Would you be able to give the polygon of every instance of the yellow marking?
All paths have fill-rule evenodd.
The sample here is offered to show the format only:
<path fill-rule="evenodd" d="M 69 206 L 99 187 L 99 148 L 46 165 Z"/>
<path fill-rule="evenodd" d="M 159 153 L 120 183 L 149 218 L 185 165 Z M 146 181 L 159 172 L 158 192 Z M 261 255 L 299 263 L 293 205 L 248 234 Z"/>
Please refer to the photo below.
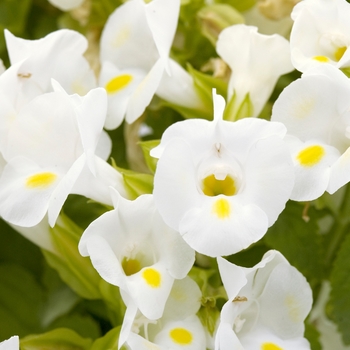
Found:
<path fill-rule="evenodd" d="M 279 347 L 279 346 L 272 343 L 263 343 L 261 347 L 261 350 L 283 350 L 283 348 Z"/>
<path fill-rule="evenodd" d="M 214 174 L 208 176 L 203 180 L 202 184 L 203 188 L 202 189 L 204 194 L 208 196 L 216 196 L 222 194 L 228 196 L 233 196 L 236 192 L 236 188 L 234 179 L 227 175 L 225 179 L 223 180 L 217 180 L 214 175 Z"/>
<path fill-rule="evenodd" d="M 234 302 L 243 302 L 248 301 L 247 297 L 243 296 L 244 297 L 238 296 L 236 296 L 233 301 Z"/>
<path fill-rule="evenodd" d="M 345 46 L 338 48 L 335 52 L 334 54 L 336 62 L 337 61 L 339 61 L 342 57 L 347 49 L 347 47 Z"/>
<path fill-rule="evenodd" d="M 174 328 L 169 333 L 172 340 L 176 343 L 182 345 L 188 345 L 192 343 L 193 337 L 191 333 L 187 330 L 183 328 Z"/>
<path fill-rule="evenodd" d="M 16 75 L 20 78 L 29 78 L 33 75 L 30 73 L 19 73 Z"/>
<path fill-rule="evenodd" d="M 313 145 L 315 146 L 310 146 L 300 151 L 296 158 L 301 165 L 307 167 L 311 167 L 319 163 L 324 156 L 325 152 L 324 148 L 318 145 Z"/>
<path fill-rule="evenodd" d="M 160 287 L 161 283 L 161 274 L 156 270 L 152 268 L 149 268 L 144 270 L 142 276 L 145 280 L 147 284 L 151 286 L 152 288 L 156 288 Z"/>
<path fill-rule="evenodd" d="M 141 270 L 141 266 L 140 262 L 136 259 L 130 259 L 124 258 L 122 261 L 122 267 L 124 271 L 126 276 L 129 276 L 134 274 L 140 271 Z"/>
<path fill-rule="evenodd" d="M 43 189 L 48 187 L 56 180 L 57 176 L 58 175 L 48 172 L 43 172 L 45 173 L 41 173 L 34 175 L 31 176 L 26 179 L 26 187 L 31 188 L 39 188 Z"/>
<path fill-rule="evenodd" d="M 128 40 L 130 38 L 131 32 L 130 26 L 126 24 L 124 27 L 119 30 L 112 44 L 115 48 L 118 48 L 125 44 Z"/>
<path fill-rule="evenodd" d="M 214 214 L 220 219 L 225 219 L 229 217 L 231 211 L 230 204 L 225 198 L 221 198 L 214 202 L 213 209 Z"/>
<path fill-rule="evenodd" d="M 107 93 L 112 94 L 113 94 L 125 88 L 132 80 L 132 76 L 128 74 L 124 74 L 115 77 L 108 82 L 105 86 Z"/>
<path fill-rule="evenodd" d="M 317 61 L 322 63 L 326 63 L 330 61 L 328 57 L 324 56 L 314 56 L 313 59 Z"/>
<path fill-rule="evenodd" d="M 302 318 L 300 314 L 300 310 L 298 306 L 298 303 L 295 297 L 291 295 L 287 295 L 285 299 L 285 303 L 287 307 L 290 319 L 295 323 L 302 322 Z"/>

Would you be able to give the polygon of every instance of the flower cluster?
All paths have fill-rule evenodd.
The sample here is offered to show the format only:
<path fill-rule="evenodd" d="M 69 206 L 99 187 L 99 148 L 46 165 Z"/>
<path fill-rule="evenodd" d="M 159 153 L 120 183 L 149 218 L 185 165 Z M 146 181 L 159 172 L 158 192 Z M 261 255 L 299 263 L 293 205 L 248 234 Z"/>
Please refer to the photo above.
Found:
<path fill-rule="evenodd" d="M 344 197 L 339 218 L 334 213 L 336 204 L 324 204 L 333 194 L 350 181 L 350 50 L 350 5 L 344 0 L 336 0 L 275 1 L 274 17 L 291 15 L 290 40 L 277 33 L 261 34 L 262 29 L 248 23 L 250 18 L 222 1 L 204 6 L 199 17 L 205 45 L 211 42 L 210 59 L 197 70 L 196 61 L 185 55 L 186 42 L 192 36 L 183 29 L 192 25 L 187 18 L 194 1 L 166 0 L 127 0 L 111 12 L 97 40 L 100 49 L 92 54 L 99 67 L 95 72 L 87 58 L 88 37 L 69 29 L 59 29 L 37 40 L 21 39 L 5 29 L 10 68 L 0 70 L 0 217 L 42 249 L 45 259 L 80 298 L 98 300 L 106 311 L 100 311 L 107 320 L 109 332 L 87 345 L 75 334 L 59 333 L 72 348 L 99 350 L 112 349 L 153 350 L 311 350 L 315 345 L 304 336 L 306 318 L 312 308 L 313 293 L 320 291 L 322 279 L 336 279 L 322 261 L 325 273 L 315 278 L 305 266 L 313 265 L 311 248 L 323 244 L 319 251 L 329 265 L 335 261 L 336 250 L 346 239 L 348 193 Z M 272 232 L 283 233 L 278 225 L 289 200 L 301 202 L 318 200 L 317 205 L 326 212 L 316 218 L 335 221 L 335 240 L 319 236 L 310 245 L 308 261 L 303 266 L 287 248 L 285 253 L 307 276 L 292 266 L 273 243 Z M 69 200 L 79 212 L 79 195 L 97 205 L 98 211 L 84 226 L 70 214 Z M 130 159 L 130 169 L 123 168 L 115 157 L 116 142 L 127 146 L 127 152 L 140 160 L 136 172 Z M 39 349 L 42 344 L 61 344 L 58 336 L 47 333 L 43 338 L 23 338 L 23 349 Z M 81 9 L 88 2 L 51 0 L 52 4 L 64 11 Z M 17 336 L 0 344 L 3 350 L 19 349 Z M 277 98 L 271 96 L 283 79 L 290 79 Z M 160 128 L 162 114 L 173 117 L 166 127 Z M 123 127 L 125 142 L 110 130 Z M 250 11 L 267 11 L 268 4 L 261 4 Z M 304 219 L 309 220 L 308 203 L 304 209 Z M 295 81 L 295 69 L 303 74 Z M 344 340 L 350 343 L 344 331 Z"/>

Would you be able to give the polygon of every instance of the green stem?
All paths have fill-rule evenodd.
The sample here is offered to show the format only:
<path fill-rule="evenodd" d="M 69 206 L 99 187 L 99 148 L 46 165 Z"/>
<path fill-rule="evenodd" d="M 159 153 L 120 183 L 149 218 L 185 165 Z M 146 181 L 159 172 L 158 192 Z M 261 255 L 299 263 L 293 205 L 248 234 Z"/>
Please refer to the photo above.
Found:
<path fill-rule="evenodd" d="M 328 266 L 333 260 L 338 248 L 342 241 L 344 236 L 348 231 L 349 226 L 350 222 L 350 186 L 348 185 L 345 192 L 338 217 L 335 218 L 335 222 L 332 227 L 329 233 L 332 237 L 326 255 L 326 265 Z"/>

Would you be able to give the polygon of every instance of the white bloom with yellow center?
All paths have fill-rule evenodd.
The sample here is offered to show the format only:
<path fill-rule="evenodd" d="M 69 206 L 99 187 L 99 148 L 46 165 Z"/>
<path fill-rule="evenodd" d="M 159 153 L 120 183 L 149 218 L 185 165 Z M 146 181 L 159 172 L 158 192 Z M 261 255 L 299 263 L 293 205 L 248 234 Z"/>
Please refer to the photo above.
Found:
<path fill-rule="evenodd" d="M 220 323 L 216 335 L 215 350 L 230 350 L 234 348 L 242 350 L 292 350 L 296 349 L 309 350 L 310 346 L 307 340 L 303 338 L 304 330 L 304 321 L 312 306 L 312 291 L 304 276 L 288 263 L 286 259 L 277 251 L 269 251 L 264 256 L 261 262 L 252 268 L 243 268 L 230 263 L 222 258 L 218 258 L 219 271 L 229 299 L 222 309 Z"/>
<path fill-rule="evenodd" d="M 198 120 L 192 119 L 174 124 L 166 130 L 158 147 L 152 150 L 151 155 L 159 158 L 154 183 L 154 195 L 156 205 L 165 222 L 171 227 L 179 232 L 190 246 L 199 252 L 211 256 L 229 255 L 244 249 L 261 238 L 269 227 L 274 223 L 289 197 L 294 184 L 294 172 L 290 154 L 283 140 L 287 129 L 280 123 L 274 123 L 254 118 L 244 119 L 233 123 L 221 119 L 225 100 L 220 96 L 214 94 L 214 121 Z"/>
<path fill-rule="evenodd" d="M 291 16 L 294 21 L 290 37 L 292 61 L 295 68 L 302 72 L 317 65 L 328 63 L 339 68 L 350 67 L 350 23 L 349 19 L 350 13 L 350 4 L 344 0 L 306 0 L 298 3 L 294 8 Z"/>
<path fill-rule="evenodd" d="M 170 74 L 169 63 L 169 53 L 176 29 L 180 5 L 180 0 L 154 0 L 147 4 L 142 0 L 131 0 L 117 8 L 109 18 L 106 24 L 101 37 L 101 48 L 100 59 L 102 63 L 102 68 L 99 85 L 104 86 L 108 94 L 109 106 L 106 128 L 115 128 L 120 125 L 124 117 L 128 123 L 132 123 L 142 114 L 154 95 L 159 85 L 165 70 Z"/>
<path fill-rule="evenodd" d="M 350 160 L 349 156 L 350 148 L 350 105 L 348 97 L 350 93 L 350 81 L 342 72 L 330 65 L 323 65 L 311 69 L 303 74 L 301 79 L 295 81 L 286 87 L 274 104 L 272 116 L 272 120 L 281 122 L 285 124 L 289 135 L 286 139 L 290 148 L 296 171 L 296 181 L 291 198 L 297 200 L 312 200 L 317 198 L 326 191 L 333 193 L 350 180 Z"/>
<path fill-rule="evenodd" d="M 112 190 L 113 201 L 115 209 L 104 214 L 90 225 L 84 233 L 79 244 L 79 251 L 84 256 L 90 256 L 92 263 L 103 279 L 112 284 L 118 286 L 131 297 L 132 301 L 141 312 L 148 318 L 153 320 L 161 317 L 174 280 L 184 278 L 194 263 L 194 252 L 183 240 L 179 235 L 165 224 L 158 213 L 153 203 L 153 196 L 149 195 L 140 196 L 134 201 L 129 201 L 121 197 L 116 191 Z"/>
<path fill-rule="evenodd" d="M 140 350 L 157 349 L 162 350 L 169 349 L 178 350 L 182 349 L 197 350 L 203 350 L 207 348 L 204 328 L 196 314 L 200 307 L 200 302 L 202 294 L 198 286 L 189 276 L 181 280 L 175 280 L 169 296 L 165 306 L 163 316 L 159 319 L 153 322 L 142 316 L 140 312 L 134 313 L 133 318 L 128 320 L 124 319 L 119 345 L 122 345 L 125 341 L 131 350 Z M 128 330 L 124 325 L 129 324 Z"/>
<path fill-rule="evenodd" d="M 248 97 L 252 107 L 252 111 L 248 116 L 258 116 L 270 96 L 277 81 L 280 76 L 293 70 L 290 58 L 289 42 L 279 34 L 269 35 L 258 34 L 257 27 L 238 24 L 224 29 L 219 36 L 216 49 L 221 58 L 228 64 L 232 71 L 229 83 L 228 92 L 228 101 L 234 98 L 234 106 L 232 114 L 234 119 L 243 101 Z"/>
<path fill-rule="evenodd" d="M 30 227 L 38 224 L 47 212 L 50 225 L 54 225 L 61 208 L 69 193 L 81 194 L 106 204 L 112 204 L 109 191 L 109 186 L 115 186 L 126 196 L 121 175 L 105 161 L 110 152 L 111 146 L 110 138 L 102 131 L 105 118 L 107 103 L 105 91 L 100 88 L 91 90 L 85 97 L 67 95 L 58 84 L 54 81 L 55 92 L 44 94 L 35 98 L 23 107 L 17 117 L 9 127 L 7 137 L 1 149 L 4 158 L 7 162 L 0 179 L 0 214 L 7 221 L 18 226 Z"/>

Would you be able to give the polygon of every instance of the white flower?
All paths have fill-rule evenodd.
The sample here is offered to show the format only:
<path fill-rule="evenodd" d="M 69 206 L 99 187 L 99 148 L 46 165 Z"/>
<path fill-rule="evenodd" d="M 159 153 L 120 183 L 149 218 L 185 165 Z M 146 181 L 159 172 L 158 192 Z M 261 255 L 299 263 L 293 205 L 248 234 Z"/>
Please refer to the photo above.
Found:
<path fill-rule="evenodd" d="M 96 80 L 92 71 L 87 61 L 83 56 L 88 46 L 87 39 L 82 35 L 75 31 L 63 29 L 49 34 L 44 38 L 36 40 L 29 40 L 18 38 L 5 29 L 5 37 L 11 66 L 5 73 L 1 75 L 0 84 L 0 91 L 5 93 L 11 100 L 16 111 L 19 111 L 21 107 L 35 97 L 46 92 L 52 91 L 51 80 L 52 78 L 58 81 L 69 94 L 77 93 L 84 96 L 89 90 L 96 87 Z"/>
<path fill-rule="evenodd" d="M 206 347 L 206 338 L 204 328 L 196 314 L 200 307 L 201 292 L 197 284 L 187 276 L 181 280 L 175 280 L 168 299 L 165 306 L 163 315 L 160 319 L 153 321 L 147 319 L 133 306 L 129 304 L 121 331 L 119 345 L 122 345 L 125 341 L 131 350 L 166 349 L 180 350 L 185 348 L 191 350 L 204 350 Z M 129 307 L 134 307 L 133 314 L 129 313 Z"/>
<path fill-rule="evenodd" d="M 270 96 L 277 81 L 280 76 L 293 70 L 290 58 L 289 42 L 281 36 L 276 34 L 272 35 L 264 35 L 257 32 L 257 27 L 240 24 L 226 28 L 220 33 L 217 44 L 217 52 L 232 70 L 228 90 L 228 101 L 234 99 L 234 104 L 231 119 L 235 119 L 237 113 L 245 98 L 248 98 L 252 105 L 252 111 L 248 116 L 258 116 Z"/>
<path fill-rule="evenodd" d="M 153 320 L 161 317 L 174 280 L 184 278 L 194 263 L 194 251 L 185 243 L 181 237 L 164 223 L 153 204 L 153 196 L 149 195 L 140 196 L 134 201 L 129 201 L 119 196 L 114 189 L 112 193 L 115 209 L 104 214 L 90 225 L 84 233 L 79 244 L 79 251 L 84 256 L 90 256 L 92 263 L 103 279 L 112 284 L 120 287 L 131 299 L 138 309 L 148 318 Z"/>
<path fill-rule="evenodd" d="M 102 70 L 100 78 L 100 85 L 105 87 L 108 94 L 109 106 L 106 128 L 115 128 L 120 125 L 125 114 L 127 123 L 133 123 L 144 111 L 150 102 L 158 87 L 165 69 L 169 72 L 168 56 L 177 24 L 180 4 L 180 0 L 154 0 L 147 4 L 142 0 L 131 0 L 116 9 L 114 13 L 109 17 L 101 37 L 101 50 L 100 57 L 102 64 Z"/>
<path fill-rule="evenodd" d="M 192 119 L 174 124 L 166 130 L 158 147 L 152 150 L 151 155 L 159 158 L 154 181 L 154 195 L 156 205 L 165 222 L 171 227 L 179 232 L 190 246 L 199 252 L 211 256 L 228 255 L 240 251 L 261 238 L 269 227 L 274 223 L 289 197 L 294 183 L 294 171 L 288 150 L 282 139 L 285 135 L 287 129 L 280 123 L 274 123 L 254 118 L 243 119 L 233 123 L 221 119 L 225 100 L 220 96 L 214 94 L 214 122 Z"/>
<path fill-rule="evenodd" d="M 19 337 L 17 336 L 12 336 L 12 337 L 0 343 L 0 350 L 19 350 Z"/>
<path fill-rule="evenodd" d="M 84 97 L 76 95 L 69 96 L 55 83 L 57 91 L 39 96 L 23 107 L 15 120 L 10 125 L 7 136 L 1 150 L 4 158 L 7 162 L 0 179 L 0 213 L 4 219 L 15 225 L 29 227 L 38 224 L 43 218 L 47 212 L 50 225 L 54 225 L 60 210 L 69 193 L 83 194 L 97 201 L 110 204 L 109 186 L 115 186 L 125 195 L 120 174 L 104 161 L 109 155 L 111 145 L 110 141 L 102 131 L 106 110 L 106 95 L 104 90 L 100 88 L 92 90 Z"/>
<path fill-rule="evenodd" d="M 294 23 L 291 34 L 291 52 L 293 65 L 300 71 L 304 72 L 308 69 L 317 65 L 328 63 L 339 68 L 350 66 L 350 50 L 348 49 L 350 45 L 350 23 L 349 19 L 350 13 L 350 4 L 344 0 L 305 0 L 297 4 L 293 9 L 292 16 Z"/>
<path fill-rule="evenodd" d="M 281 122 L 285 124 L 290 135 L 286 139 L 291 150 L 296 172 L 296 181 L 291 198 L 297 200 L 312 200 L 318 198 L 326 189 L 329 193 L 333 193 L 350 180 L 349 148 L 350 144 L 350 105 L 348 97 L 350 93 L 350 81 L 342 72 L 330 65 L 322 65 L 309 70 L 303 74 L 301 79 L 295 81 L 286 87 L 274 104 L 271 120 Z"/>
<path fill-rule="evenodd" d="M 230 263 L 222 258 L 218 258 L 219 271 L 229 299 L 222 309 L 220 323 L 216 336 L 215 350 L 229 350 L 233 349 L 250 350 L 258 349 L 267 350 L 293 350 L 297 349 L 310 350 L 307 340 L 303 338 L 304 330 L 304 321 L 312 306 L 312 294 L 311 289 L 306 280 L 294 267 L 290 266 L 286 259 L 278 251 L 270 251 L 264 255 L 261 262 L 252 268 L 242 268 Z"/>

